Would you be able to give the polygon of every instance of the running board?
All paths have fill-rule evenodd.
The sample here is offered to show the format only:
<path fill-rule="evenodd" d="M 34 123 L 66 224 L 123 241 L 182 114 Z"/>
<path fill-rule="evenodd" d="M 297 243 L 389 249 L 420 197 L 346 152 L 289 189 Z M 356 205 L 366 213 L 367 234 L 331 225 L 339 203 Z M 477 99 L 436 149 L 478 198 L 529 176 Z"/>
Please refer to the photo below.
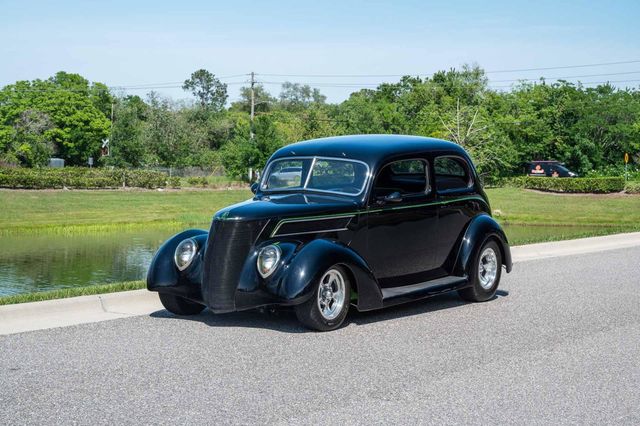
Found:
<path fill-rule="evenodd" d="M 448 276 L 421 283 L 404 286 L 387 288 L 382 288 L 383 306 L 385 307 L 433 296 L 443 293 L 464 288 L 468 286 L 468 280 L 466 276 Z"/>

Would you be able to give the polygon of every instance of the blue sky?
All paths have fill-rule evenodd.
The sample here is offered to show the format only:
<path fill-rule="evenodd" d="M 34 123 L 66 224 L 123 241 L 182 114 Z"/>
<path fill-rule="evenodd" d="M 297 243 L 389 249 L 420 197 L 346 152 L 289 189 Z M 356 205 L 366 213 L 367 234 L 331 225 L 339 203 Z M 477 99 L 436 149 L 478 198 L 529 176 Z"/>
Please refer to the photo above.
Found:
<path fill-rule="evenodd" d="M 375 77 L 293 77 L 265 76 L 259 74 L 423 74 L 475 62 L 489 71 L 640 60 L 640 1 L 428 1 L 264 1 L 103 1 L 0 1 L 0 86 L 23 79 L 46 78 L 59 70 L 79 73 L 91 80 L 117 86 L 180 82 L 196 69 L 205 68 L 220 76 L 231 76 L 256 71 L 259 80 L 277 83 L 265 85 L 274 95 L 279 92 L 278 82 L 288 80 L 321 85 L 320 89 L 334 102 L 343 100 L 358 87 L 327 87 L 338 84 L 364 86 L 398 79 Z M 608 76 L 575 78 L 583 81 L 622 80 L 640 80 L 639 62 L 634 64 L 544 71 L 489 74 L 494 86 L 509 86 L 508 79 L 604 74 Z M 227 78 L 231 99 L 236 98 L 239 85 L 246 76 Z M 158 91 L 177 99 L 188 97 L 179 89 L 166 88 Z M 145 94 L 148 90 L 128 89 L 128 93 Z M 619 84 L 638 87 L 639 81 Z M 636 73 L 613 76 L 619 72 Z"/>

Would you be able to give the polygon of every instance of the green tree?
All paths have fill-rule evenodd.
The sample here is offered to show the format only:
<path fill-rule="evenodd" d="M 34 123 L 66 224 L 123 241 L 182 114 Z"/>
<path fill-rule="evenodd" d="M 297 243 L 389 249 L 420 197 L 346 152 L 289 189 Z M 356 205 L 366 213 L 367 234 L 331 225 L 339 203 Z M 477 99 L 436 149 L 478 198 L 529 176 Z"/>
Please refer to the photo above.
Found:
<path fill-rule="evenodd" d="M 15 126 L 26 111 L 38 112 L 45 115 L 51 124 L 44 132 L 42 136 L 47 142 L 53 144 L 53 151 L 72 165 L 85 165 L 89 157 L 99 156 L 101 140 L 109 134 L 110 122 L 101 110 L 97 108 L 91 95 L 88 81 L 77 74 L 60 72 L 47 80 L 20 81 L 4 87 L 0 92 L 0 149 L 5 157 L 17 156 L 11 150 L 23 145 L 24 141 L 20 140 L 15 143 L 10 143 L 11 128 Z M 28 133 L 19 133 L 15 136 L 23 139 Z"/>
<path fill-rule="evenodd" d="M 184 91 L 189 91 L 198 99 L 200 106 L 204 109 L 209 109 L 216 112 L 223 111 L 228 97 L 226 84 L 222 83 L 216 78 L 214 74 L 204 69 L 200 69 L 192 73 L 189 79 L 185 80 L 182 87 Z"/>

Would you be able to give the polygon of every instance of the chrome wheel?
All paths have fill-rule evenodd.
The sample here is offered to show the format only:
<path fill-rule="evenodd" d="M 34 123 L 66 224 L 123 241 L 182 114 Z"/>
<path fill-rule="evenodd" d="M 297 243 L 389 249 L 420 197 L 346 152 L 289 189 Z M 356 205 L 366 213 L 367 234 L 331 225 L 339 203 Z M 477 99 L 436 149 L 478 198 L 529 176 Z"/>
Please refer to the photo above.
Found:
<path fill-rule="evenodd" d="M 323 276 L 320 281 L 317 294 L 317 304 L 320 312 L 324 319 L 328 320 L 332 320 L 339 316 L 343 308 L 346 299 L 345 282 L 344 278 L 341 272 L 336 269 L 329 269 Z"/>
<path fill-rule="evenodd" d="M 487 247 L 482 252 L 479 259 L 478 272 L 478 279 L 483 289 L 488 290 L 492 288 L 495 282 L 499 267 L 496 254 L 493 248 Z"/>

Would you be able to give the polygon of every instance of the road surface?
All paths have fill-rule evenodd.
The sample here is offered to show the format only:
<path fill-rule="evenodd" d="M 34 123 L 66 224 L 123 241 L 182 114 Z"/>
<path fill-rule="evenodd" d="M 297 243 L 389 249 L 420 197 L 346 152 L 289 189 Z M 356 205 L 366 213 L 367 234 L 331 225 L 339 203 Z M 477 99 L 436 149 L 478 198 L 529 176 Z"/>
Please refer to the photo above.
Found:
<path fill-rule="evenodd" d="M 271 316 L 253 312 L 218 315 L 207 313 L 189 319 L 173 317 L 164 311 L 144 316 L 4 336 L 0 336 L 0 424 L 118 424 L 339 423 L 401 423 L 640 424 L 640 247 L 521 262 L 504 278 L 497 298 L 484 304 L 465 304 L 454 294 L 372 313 L 350 313 L 347 327 L 328 333 L 305 332 L 290 312 Z"/>

